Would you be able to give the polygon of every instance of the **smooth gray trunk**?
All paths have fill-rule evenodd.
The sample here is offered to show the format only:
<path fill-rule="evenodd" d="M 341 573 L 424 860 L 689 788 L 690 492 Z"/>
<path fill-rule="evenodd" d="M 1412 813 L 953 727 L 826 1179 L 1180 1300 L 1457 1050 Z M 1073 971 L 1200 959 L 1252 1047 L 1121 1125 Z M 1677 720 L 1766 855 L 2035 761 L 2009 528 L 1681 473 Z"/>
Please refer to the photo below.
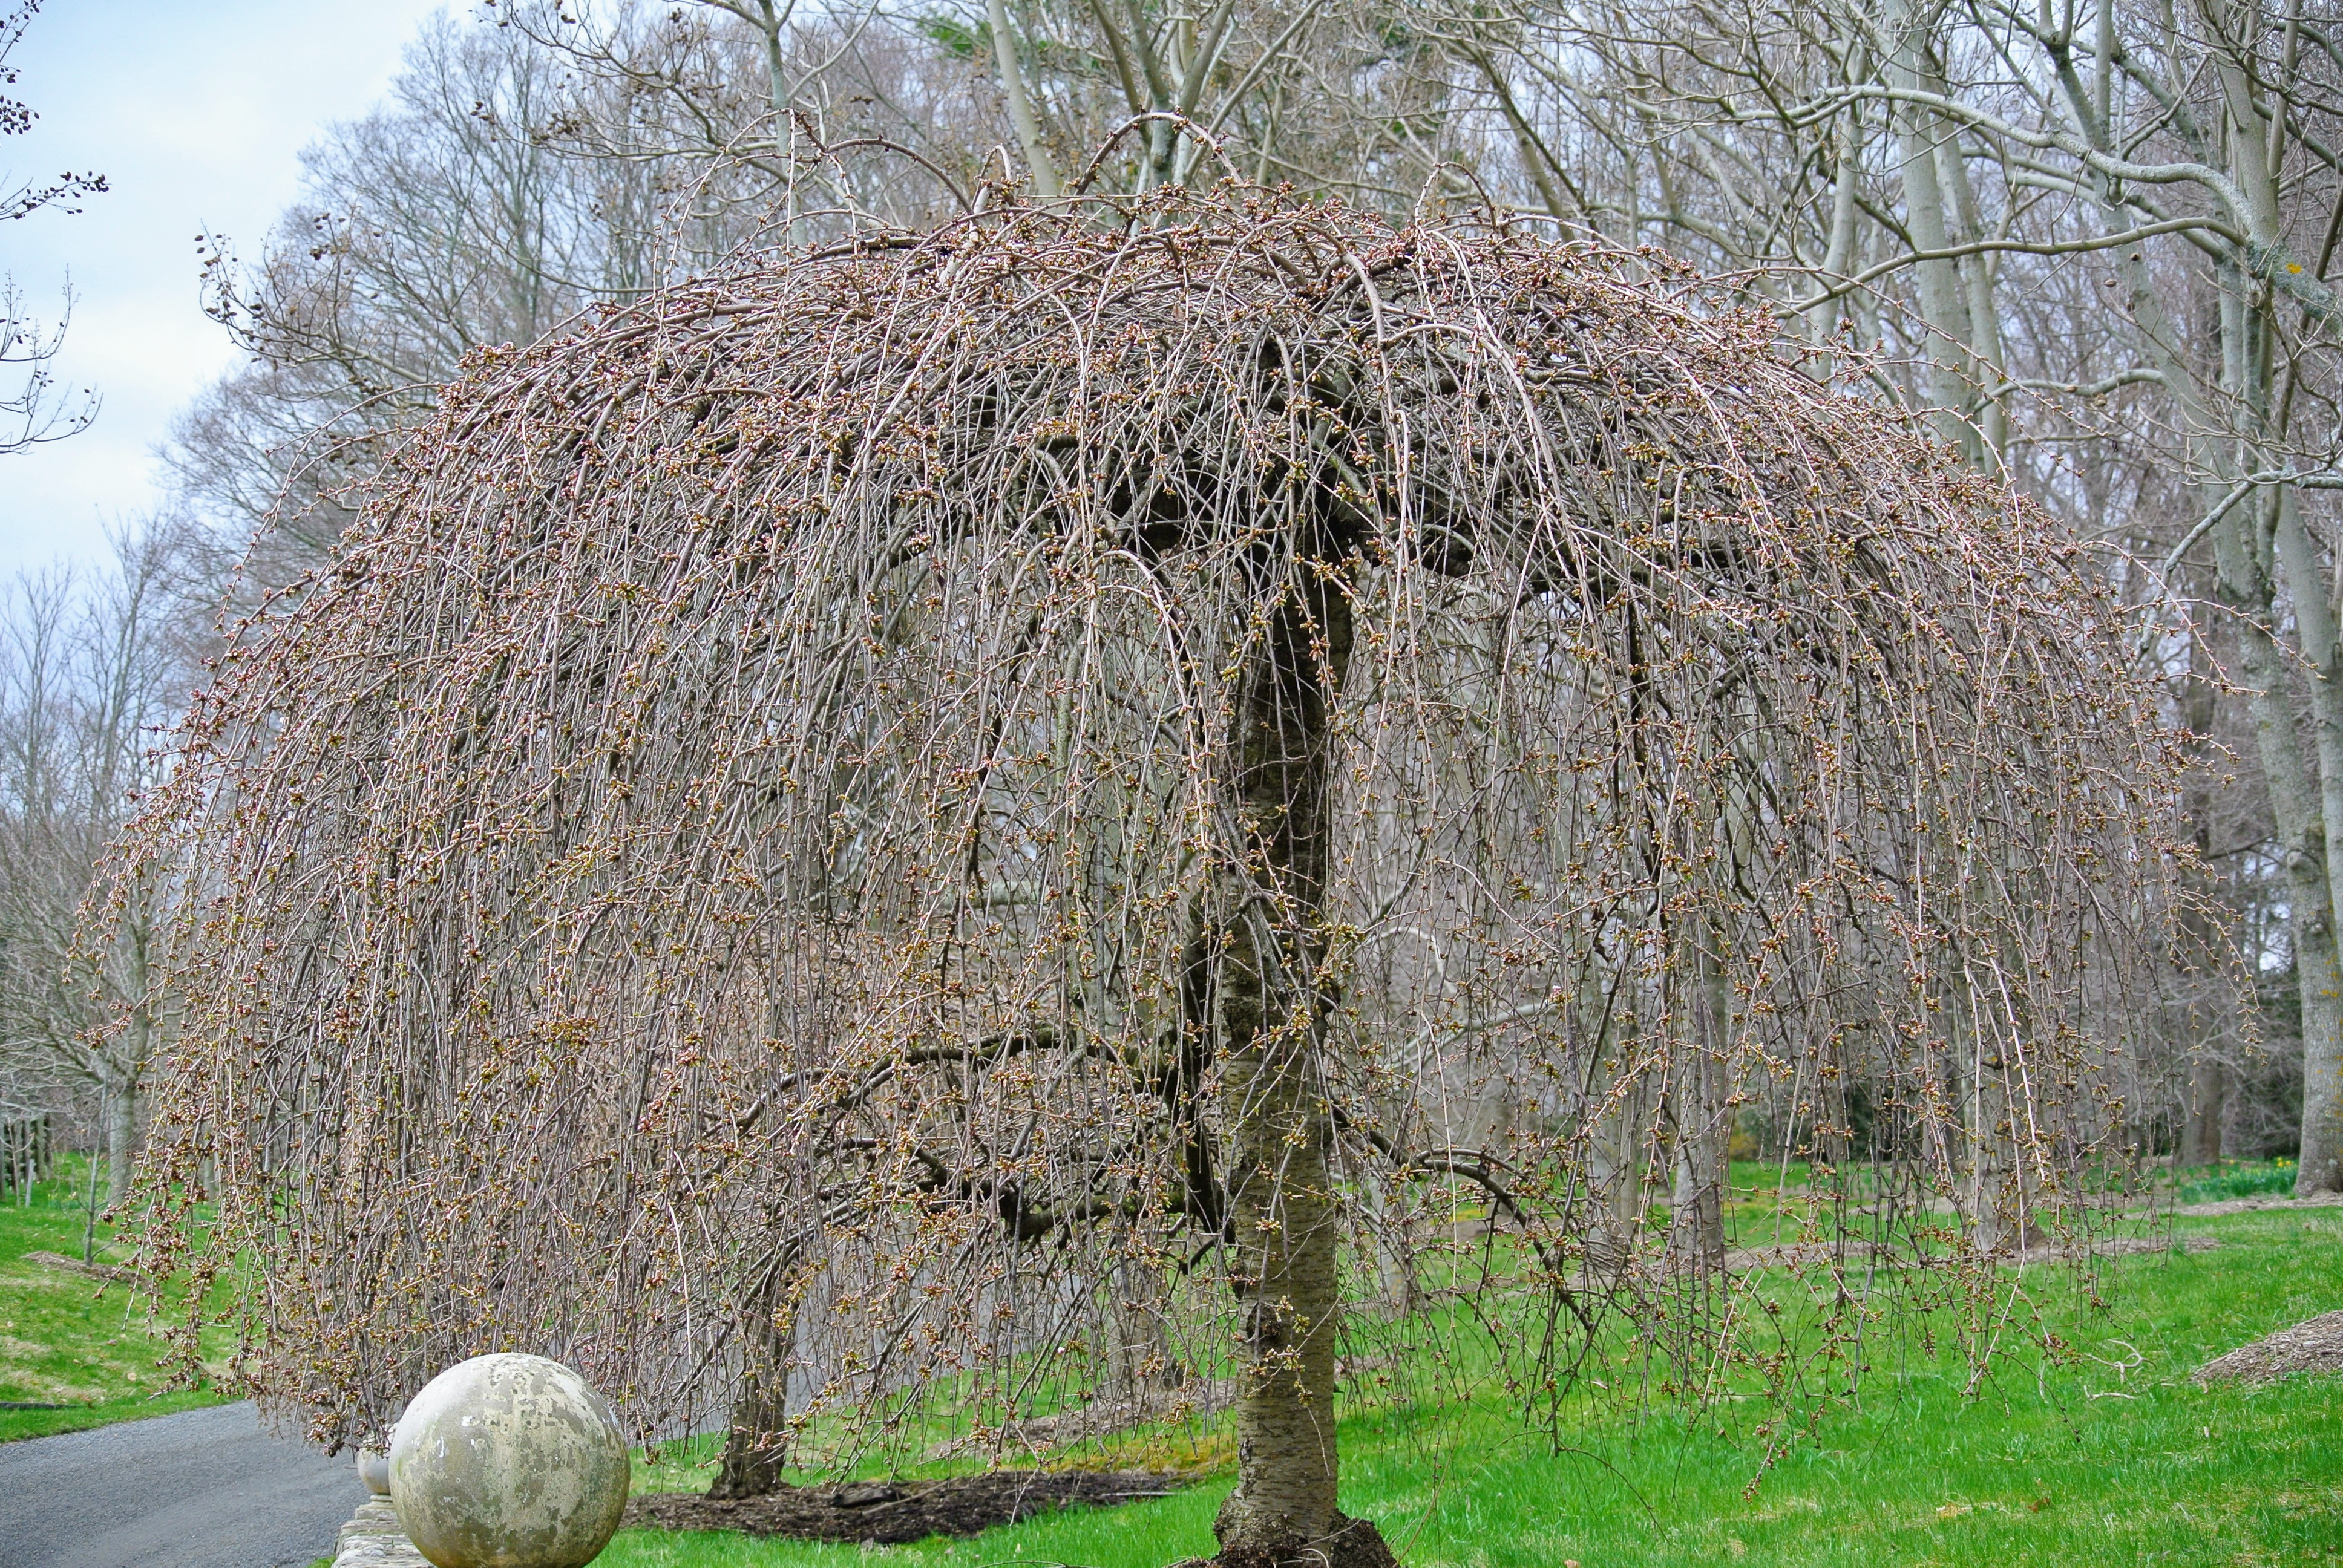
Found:
<path fill-rule="evenodd" d="M 2343 929 L 2343 867 L 2338 867 L 2331 847 L 2343 843 L 2343 648 L 2339 648 L 2335 614 L 2317 551 L 2298 515 L 2291 487 L 2279 489 L 2275 500 L 2275 558 L 2293 613 L 2310 696 L 2318 782 L 2319 860 L 2325 875 L 2327 941 L 2331 950 L 2337 930 Z M 2302 1141 L 2296 1191 L 2302 1195 L 2343 1190 L 2343 1000 L 2329 1004 L 2338 1020 L 2334 1030 L 2314 1040 L 2308 1022 L 2309 999 L 2305 980 L 2305 1090 Z"/>
<path fill-rule="evenodd" d="M 1939 407 L 1934 420 L 1939 436 L 1974 463 L 1980 456 L 1976 432 L 1964 417 L 1975 383 L 1968 351 L 1973 337 L 1968 302 L 1957 263 L 1940 255 L 1951 246 L 1946 196 L 1939 179 L 1938 145 L 1953 136 L 1952 129 L 1930 108 L 1901 102 L 1890 110 L 1899 140 L 1898 168 L 1905 194 L 1905 216 L 1915 248 L 1938 257 L 1915 264 L 1920 315 L 1927 334 L 1928 396 Z M 1889 26 L 1904 35 L 1891 39 L 1890 80 L 1897 87 L 1913 92 L 1926 87 L 1931 75 L 1927 38 L 1908 5 L 1891 8 Z"/>
<path fill-rule="evenodd" d="M 126 1200 L 137 1148 L 136 1092 L 135 1086 L 127 1083 L 112 1086 L 106 1104 L 106 1127 L 108 1207 L 119 1206 Z"/>
<path fill-rule="evenodd" d="M 2323 806 L 2299 745 L 2297 719 L 2288 694 L 2285 655 L 2270 632 L 2268 579 L 2260 568 L 2252 519 L 2258 508 L 2240 505 L 2215 533 L 2225 596 L 2237 613 L 2239 664 L 2281 847 L 2300 1004 L 2305 1080 L 2298 1192 L 2304 1194 L 2343 1188 L 2343 969 L 2338 969 L 2335 914 Z"/>
<path fill-rule="evenodd" d="M 1695 1045 L 1682 1066 L 1675 1093 L 1675 1138 L 1669 1250 L 1673 1265 L 1701 1278 L 1723 1267 L 1726 1249 L 1721 1212 L 1728 1157 L 1726 1060 L 1730 1027 L 1730 998 L 1724 971 L 1708 949 L 1704 930 L 1692 943 Z"/>
<path fill-rule="evenodd" d="M 2183 719 L 2188 733 L 2194 776 L 2185 802 L 2201 870 L 2208 864 L 2212 846 L 2211 825 L 2215 805 L 2212 784 L 2210 739 L 2216 720 L 2217 693 L 2201 638 L 2194 638 L 2190 651 L 2191 671 L 2184 690 Z M 2187 1164 L 2211 1163 L 2223 1157 L 2227 1080 L 2226 1064 L 2207 1053 L 2202 1036 L 2216 1026 L 2208 1010 L 2193 1004 L 2185 1016 L 2193 1057 L 2190 1073 L 2187 1118 L 2183 1135 L 2181 1159 Z M 2184 910 L 2181 924 L 2187 945 L 2178 960 L 2184 970 L 2205 961 L 2224 940 L 2217 921 L 2204 900 L 2192 900 Z"/>
<path fill-rule="evenodd" d="M 1185 1384 L 1187 1372 L 1179 1360 L 1167 1325 L 1165 1295 L 1157 1275 L 1149 1269 L 1118 1265 L 1112 1272 L 1115 1298 L 1111 1318 L 1115 1338 L 1111 1362 L 1116 1390 L 1135 1412 L 1143 1408 L 1150 1394 Z"/>

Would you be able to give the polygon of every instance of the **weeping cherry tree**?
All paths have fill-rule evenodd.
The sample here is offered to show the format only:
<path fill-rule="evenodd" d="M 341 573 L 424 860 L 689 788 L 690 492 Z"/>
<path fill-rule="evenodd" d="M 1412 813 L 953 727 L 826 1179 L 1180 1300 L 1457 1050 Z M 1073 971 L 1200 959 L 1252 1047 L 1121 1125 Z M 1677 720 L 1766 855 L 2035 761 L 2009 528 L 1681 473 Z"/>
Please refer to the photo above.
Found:
<path fill-rule="evenodd" d="M 332 564 L 239 627 L 121 869 L 176 890 L 164 974 L 178 1028 L 143 1182 L 145 1265 L 236 1282 L 246 1386 L 342 1442 L 373 1437 L 432 1372 L 487 1349 L 535 1349 L 576 1363 L 649 1435 L 733 1412 L 720 1489 L 887 1453 L 1009 1452 L 1037 1413 L 1232 1406 L 1238 1485 L 1217 1520 L 1221 1564 L 1389 1562 L 1374 1525 L 1339 1512 L 1334 1417 L 1371 1334 L 1481 1337 L 1471 1360 L 1537 1417 L 1614 1361 L 1795 1400 L 1860 1365 L 1862 1330 L 1887 1297 L 1989 1289 L 1994 1258 L 2089 1224 L 2076 1180 L 2126 1136 L 2107 1083 L 2136 961 L 2158 928 L 2169 759 L 2092 570 L 2026 503 L 1664 264 L 1467 216 L 1390 224 L 1231 184 L 1217 193 L 993 206 L 931 234 L 861 230 L 650 294 L 532 348 L 483 353 L 369 490 Z M 1728 1140 L 1810 1164 L 1812 1194 L 1756 1242 L 1725 1223 Z"/>

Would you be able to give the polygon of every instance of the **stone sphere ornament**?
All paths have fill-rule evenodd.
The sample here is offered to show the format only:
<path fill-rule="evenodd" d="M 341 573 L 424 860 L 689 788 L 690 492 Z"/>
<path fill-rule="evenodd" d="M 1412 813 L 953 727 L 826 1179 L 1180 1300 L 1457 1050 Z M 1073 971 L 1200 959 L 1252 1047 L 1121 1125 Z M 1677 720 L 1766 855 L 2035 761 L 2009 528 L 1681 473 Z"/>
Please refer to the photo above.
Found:
<path fill-rule="evenodd" d="M 440 1372 L 411 1401 L 394 1431 L 389 1451 L 389 1493 L 400 1523 L 418 1550 L 438 1568 L 579 1568 L 599 1553 L 618 1527 L 629 1489 L 628 1449 L 605 1400 L 571 1369 L 542 1356 L 502 1352 L 477 1357 Z"/>
<path fill-rule="evenodd" d="M 387 1496 L 390 1491 L 387 1451 L 384 1448 L 368 1445 L 359 1448 L 357 1459 L 357 1469 L 363 1483 L 370 1494 L 376 1496 Z"/>

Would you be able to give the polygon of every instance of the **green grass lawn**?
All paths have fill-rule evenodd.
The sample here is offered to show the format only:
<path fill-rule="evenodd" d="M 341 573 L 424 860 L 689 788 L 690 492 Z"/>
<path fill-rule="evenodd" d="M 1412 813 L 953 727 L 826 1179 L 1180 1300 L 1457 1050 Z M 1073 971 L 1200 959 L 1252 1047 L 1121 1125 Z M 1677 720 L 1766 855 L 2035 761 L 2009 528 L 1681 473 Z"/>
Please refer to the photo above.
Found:
<path fill-rule="evenodd" d="M 1856 1407 L 1837 1411 L 1748 1492 L 1763 1450 L 1750 1436 L 1656 1416 L 1639 1422 L 1591 1411 L 1557 1452 L 1493 1402 L 1359 1412 L 1342 1422 L 1345 1509 L 1375 1519 L 1410 1568 L 1621 1568 L 1704 1564 L 1822 1568 L 2294 1564 L 2343 1559 L 2343 1379 L 2300 1377 L 2251 1390 L 2196 1388 L 2187 1374 L 2209 1356 L 2343 1303 L 2343 1211 L 2307 1209 L 2181 1221 L 2181 1230 L 2218 1237 L 2217 1251 L 2127 1257 L 2103 1265 L 2104 1309 L 2090 1308 L 2060 1268 L 2028 1269 L 2024 1284 L 2078 1355 L 2056 1366 L 2013 1359 L 1976 1398 L 1963 1398 L 1960 1373 L 1910 1356 L 1865 1382 Z M 1069 1513 L 966 1539 L 866 1553 L 859 1548 L 626 1532 L 599 1561 L 612 1568 L 842 1568 L 876 1560 L 907 1568 L 1041 1563 L 1146 1568 L 1211 1550 L 1211 1518 L 1231 1479 L 1222 1473 L 1173 1498 L 1116 1510 Z M 642 1478 L 650 1486 L 702 1485 L 705 1473 L 669 1465 Z"/>
<path fill-rule="evenodd" d="M 2291 1195 L 2298 1175 L 2297 1164 L 2291 1160 L 2256 1161 L 2230 1160 L 2213 1165 L 2189 1168 L 2178 1172 L 2177 1201 L 2182 1204 L 2197 1204 L 2245 1197 Z"/>
<path fill-rule="evenodd" d="M 75 1261 L 82 1257 L 85 1217 L 81 1155 L 61 1156 L 55 1180 L 35 1185 L 25 1204 L 13 1193 L 0 1204 L 0 1401 L 63 1405 L 57 1410 L 0 1409 L 0 1441 L 60 1432 L 218 1402 L 222 1396 L 207 1392 L 161 1392 L 157 1362 L 164 1348 L 124 1288 L 25 1260 L 26 1252 L 47 1251 Z"/>
<path fill-rule="evenodd" d="M 1376 1520 L 1411 1568 L 1602 1568 L 1714 1563 L 1736 1568 L 1974 1568 L 2198 1564 L 2241 1568 L 2343 1560 L 2343 1378 L 2298 1378 L 2251 1390 L 2198 1390 L 2186 1375 L 2209 1356 L 2343 1303 L 2343 1210 L 2313 1208 L 2179 1221 L 2179 1231 L 2219 1238 L 2217 1251 L 2127 1257 L 2103 1265 L 2100 1309 L 2080 1300 L 2066 1270 L 2029 1268 L 2024 1286 L 2078 1355 L 2055 1366 L 2013 1358 L 1976 1398 L 1962 1397 L 1962 1374 L 1923 1355 L 1882 1356 L 1855 1406 L 1837 1410 L 1749 1490 L 1764 1452 L 1736 1405 L 1696 1429 L 1664 1415 L 1637 1422 L 1587 1407 L 1557 1452 L 1492 1398 L 1353 1412 L 1342 1422 L 1345 1508 Z M 161 1348 L 119 1291 L 24 1261 L 35 1249 L 79 1257 L 83 1218 L 73 1161 L 25 1206 L 0 1205 L 0 1399 L 72 1404 L 66 1411 L 0 1412 L 0 1439 L 62 1431 L 212 1402 L 212 1393 L 149 1393 Z M 1176 1497 L 1111 1511 L 1076 1512 L 963 1540 L 881 1550 L 626 1532 L 599 1561 L 612 1568 L 964 1568 L 1012 1563 L 1151 1568 L 1211 1549 L 1211 1517 L 1230 1483 L 1223 1432 L 1134 1435 L 1110 1458 L 1201 1464 L 1208 1477 Z M 664 1489 L 704 1486 L 708 1471 L 672 1452 L 638 1484 Z M 2262 1190 L 2275 1175 L 2239 1171 L 2187 1175 Z"/>

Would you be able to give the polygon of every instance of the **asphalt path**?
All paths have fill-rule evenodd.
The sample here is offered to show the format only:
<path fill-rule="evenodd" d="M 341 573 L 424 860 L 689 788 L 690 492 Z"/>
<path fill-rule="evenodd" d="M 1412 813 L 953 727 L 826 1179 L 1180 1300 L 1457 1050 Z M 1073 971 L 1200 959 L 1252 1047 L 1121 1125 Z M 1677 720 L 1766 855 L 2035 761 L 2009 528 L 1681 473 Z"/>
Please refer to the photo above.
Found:
<path fill-rule="evenodd" d="M 236 1403 L 126 1422 L 80 1432 L 0 1443 L 0 1568 L 303 1568 L 333 1550 L 338 1530 L 366 1496 L 349 1454 L 328 1460 L 304 1443 L 264 1430 L 251 1403 Z"/>

